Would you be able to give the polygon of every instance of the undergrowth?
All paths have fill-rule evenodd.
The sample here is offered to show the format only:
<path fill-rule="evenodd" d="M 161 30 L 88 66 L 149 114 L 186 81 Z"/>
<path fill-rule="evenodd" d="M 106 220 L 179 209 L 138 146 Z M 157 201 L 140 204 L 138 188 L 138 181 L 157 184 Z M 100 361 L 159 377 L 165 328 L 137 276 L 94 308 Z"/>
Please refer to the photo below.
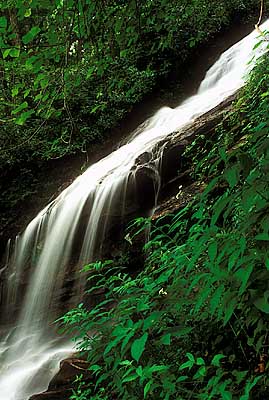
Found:
<path fill-rule="evenodd" d="M 217 128 L 214 137 L 198 139 L 186 152 L 193 160 L 193 175 L 205 184 L 205 190 L 183 209 L 154 223 L 140 218 L 131 226 L 134 234 L 151 224 L 150 240 L 144 245 L 147 256 L 146 268 L 134 278 L 121 266 L 114 266 L 113 262 L 97 263 L 86 268 L 91 271 L 89 280 L 93 284 L 88 294 L 101 287 L 107 289 L 103 301 L 90 310 L 82 304 L 66 314 L 62 319 L 65 329 L 74 333 L 79 349 L 88 356 L 92 377 L 91 383 L 86 385 L 78 377 L 71 399 L 122 399 L 135 400 L 148 399 L 181 400 L 198 399 L 202 400 L 217 399 L 230 400 L 265 399 L 269 396 L 268 359 L 269 283 L 269 103 L 269 60 L 265 56 L 257 65 L 232 112 L 224 120 Z"/>

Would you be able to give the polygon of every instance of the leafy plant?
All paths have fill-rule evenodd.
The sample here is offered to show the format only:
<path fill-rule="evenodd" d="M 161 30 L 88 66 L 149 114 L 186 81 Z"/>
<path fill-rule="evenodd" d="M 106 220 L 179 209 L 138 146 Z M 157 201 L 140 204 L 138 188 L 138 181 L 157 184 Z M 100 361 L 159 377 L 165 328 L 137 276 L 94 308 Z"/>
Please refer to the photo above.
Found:
<path fill-rule="evenodd" d="M 65 330 L 72 331 L 78 345 L 78 349 L 87 355 L 95 381 L 87 387 L 92 396 L 103 393 L 100 398 L 143 399 L 236 399 L 240 400 L 263 399 L 268 395 L 268 337 L 269 293 L 268 289 L 269 269 L 268 241 L 269 237 L 269 182 L 268 178 L 269 160 L 268 75 L 269 61 L 265 56 L 257 65 L 233 110 L 217 128 L 214 137 L 201 137 L 187 150 L 185 156 L 194 160 L 193 175 L 204 183 L 205 190 L 189 204 L 174 215 L 166 216 L 153 224 L 150 220 L 140 218 L 132 224 L 127 240 L 132 245 L 134 236 L 150 226 L 150 239 L 145 246 L 147 257 L 146 267 L 135 277 L 131 276 L 125 268 L 112 262 L 98 263 L 88 266 L 90 288 L 87 293 L 91 295 L 97 289 L 104 288 L 104 297 L 95 307 L 88 309 L 82 304 L 61 318 Z"/>

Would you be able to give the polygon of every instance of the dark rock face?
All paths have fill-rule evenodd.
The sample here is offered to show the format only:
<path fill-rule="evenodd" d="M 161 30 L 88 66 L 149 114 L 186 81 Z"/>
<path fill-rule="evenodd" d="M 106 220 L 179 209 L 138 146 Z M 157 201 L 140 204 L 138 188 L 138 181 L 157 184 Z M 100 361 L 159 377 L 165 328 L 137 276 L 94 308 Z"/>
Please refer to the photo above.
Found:
<path fill-rule="evenodd" d="M 72 388 L 74 388 L 74 382 L 77 376 L 82 375 L 85 383 L 89 382 L 91 379 L 91 375 L 88 370 L 89 364 L 85 361 L 81 359 L 75 358 L 64 359 L 60 364 L 60 369 L 58 373 L 53 378 L 50 383 L 47 391 L 43 393 L 38 394 L 31 396 L 30 400 L 67 400 L 72 393 Z"/>

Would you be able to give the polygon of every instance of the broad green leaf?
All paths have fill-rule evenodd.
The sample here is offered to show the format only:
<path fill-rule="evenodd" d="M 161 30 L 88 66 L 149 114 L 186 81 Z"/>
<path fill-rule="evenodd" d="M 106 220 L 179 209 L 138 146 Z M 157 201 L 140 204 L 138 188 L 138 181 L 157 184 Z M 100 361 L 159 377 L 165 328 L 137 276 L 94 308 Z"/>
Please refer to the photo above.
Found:
<path fill-rule="evenodd" d="M 247 287 L 249 279 L 253 271 L 254 267 L 254 265 L 249 264 L 248 266 L 240 268 L 240 269 L 236 271 L 235 276 L 239 279 L 241 283 L 238 295 L 240 296 L 243 294 Z"/>
<path fill-rule="evenodd" d="M 260 379 L 262 379 L 263 375 L 255 377 L 253 380 L 248 381 L 245 387 L 245 394 L 240 397 L 240 400 L 249 400 L 249 395 L 254 386 L 255 386 Z"/>
<path fill-rule="evenodd" d="M 193 377 L 194 379 L 198 379 L 205 376 L 206 374 L 206 368 L 205 366 L 201 366 L 198 370 Z"/>
<path fill-rule="evenodd" d="M 20 116 L 16 118 L 15 123 L 18 125 L 23 125 L 27 120 L 28 119 L 30 118 L 33 113 L 34 115 L 34 110 L 31 110 L 24 112 L 19 115 Z"/>
<path fill-rule="evenodd" d="M 231 200 L 230 197 L 227 196 L 227 194 L 225 194 L 217 201 L 213 209 L 214 210 L 211 222 L 213 225 L 216 224 L 217 220 L 218 220 L 220 215 L 224 210 L 227 205 Z"/>
<path fill-rule="evenodd" d="M 22 38 L 23 43 L 26 44 L 30 43 L 38 34 L 40 32 L 40 28 L 37 26 L 33 26 L 35 27 L 32 27 L 30 31 L 25 35 Z"/>
<path fill-rule="evenodd" d="M 144 388 L 144 397 L 145 399 L 150 389 L 153 382 L 151 379 L 150 381 L 148 381 Z"/>
<path fill-rule="evenodd" d="M 199 365 L 205 365 L 205 362 L 203 358 L 199 357 L 198 357 L 196 361 L 196 364 Z"/>
<path fill-rule="evenodd" d="M 230 299 L 226 299 L 226 304 L 224 310 L 224 320 L 223 322 L 225 326 L 229 321 L 231 318 L 233 314 L 235 309 L 236 309 L 238 303 L 237 299 L 233 298 L 231 299 L 229 294 L 227 292 L 228 296 L 226 296 Z"/>
<path fill-rule="evenodd" d="M 110 342 L 109 342 L 104 351 L 104 355 L 108 354 L 112 349 L 113 348 L 118 345 L 118 344 L 122 339 L 122 337 L 117 337 L 116 339 Z"/>
<path fill-rule="evenodd" d="M 170 345 L 171 343 L 171 334 L 167 334 L 165 335 L 161 338 L 160 342 L 165 345 Z"/>
<path fill-rule="evenodd" d="M 212 365 L 216 367 L 220 367 L 221 365 L 220 361 L 224 358 L 226 358 L 226 356 L 222 354 L 218 354 L 214 356 L 211 362 L 211 366 Z"/>
<path fill-rule="evenodd" d="M 163 372 L 168 370 L 169 368 L 169 366 L 165 365 L 155 365 L 154 363 L 154 365 L 149 368 L 148 367 L 148 371 L 149 373 L 158 372 Z"/>
<path fill-rule="evenodd" d="M 269 301 L 268 303 L 269 295 L 269 290 L 268 290 L 264 293 L 263 297 L 261 297 L 254 301 L 254 305 L 261 311 L 267 314 L 269 314 Z"/>
<path fill-rule="evenodd" d="M 180 366 L 178 370 L 180 371 L 184 369 L 189 368 L 189 369 L 193 367 L 194 363 L 195 362 L 193 362 L 189 360 L 189 361 L 186 362 L 181 365 Z"/>
<path fill-rule="evenodd" d="M 25 17 L 27 18 L 31 16 L 31 8 L 28 9 L 27 8 L 24 14 L 24 18 Z"/>
<path fill-rule="evenodd" d="M 18 113 L 27 108 L 28 106 L 28 101 L 27 103 L 26 101 L 22 103 L 12 111 L 12 113 L 13 115 Z"/>
<path fill-rule="evenodd" d="M 217 254 L 218 245 L 216 241 L 215 241 L 211 243 L 208 248 L 208 252 L 210 260 L 212 263 L 215 259 Z"/>
<path fill-rule="evenodd" d="M 131 354 L 134 359 L 138 362 L 141 356 L 145 349 L 145 345 L 147 341 L 148 337 L 148 333 L 144 333 L 142 337 L 134 341 L 131 347 Z"/>
<path fill-rule="evenodd" d="M 3 55 L 4 60 L 6 58 L 7 58 L 11 50 L 11 48 L 8 48 L 3 51 L 2 49 Z"/>
<path fill-rule="evenodd" d="M 97 374 L 97 372 L 101 371 L 102 370 L 101 366 L 95 364 L 95 365 L 90 366 L 89 369 L 91 371 L 92 371 Z"/>
<path fill-rule="evenodd" d="M 15 47 L 11 49 L 9 53 L 10 56 L 14 58 L 18 58 L 20 54 L 20 50 L 19 48 L 15 48 Z"/>
<path fill-rule="evenodd" d="M 260 234 L 259 234 L 255 236 L 255 239 L 259 241 L 269 241 L 269 234 L 265 232 Z"/>
<path fill-rule="evenodd" d="M 7 28 L 7 18 L 5 16 L 1 16 L 3 17 L 0 17 L 0 28 L 5 29 Z"/>
<path fill-rule="evenodd" d="M 24 91 L 23 97 L 26 98 L 29 94 L 31 91 L 32 90 L 28 89 Z"/>
<path fill-rule="evenodd" d="M 231 393 L 227 391 L 223 391 L 221 394 L 222 396 L 222 400 L 232 400 L 232 395 Z"/>
<path fill-rule="evenodd" d="M 194 357 L 191 353 L 187 353 L 186 355 L 190 361 L 194 363 L 195 362 L 195 358 Z"/>
<path fill-rule="evenodd" d="M 122 383 L 129 382 L 133 381 L 138 378 L 138 375 L 136 373 L 132 373 L 132 374 L 126 377 L 122 380 Z"/>
<path fill-rule="evenodd" d="M 225 290 L 225 288 L 223 284 L 216 289 L 216 290 L 212 296 L 211 300 L 210 301 L 210 311 L 211 315 L 214 315 L 216 311 L 220 306 L 221 299 Z"/>
<path fill-rule="evenodd" d="M 232 189 L 233 188 L 234 188 L 238 182 L 239 180 L 239 174 L 240 170 L 238 165 L 233 165 L 233 166 L 225 171 L 224 176 L 227 181 Z"/>
<path fill-rule="evenodd" d="M 16 88 L 13 88 L 11 94 L 12 92 L 12 98 L 17 96 L 19 92 L 19 88 L 18 87 L 14 87 Z"/>
<path fill-rule="evenodd" d="M 175 381 L 178 382 L 182 382 L 187 380 L 188 378 L 188 376 L 181 376 Z"/>

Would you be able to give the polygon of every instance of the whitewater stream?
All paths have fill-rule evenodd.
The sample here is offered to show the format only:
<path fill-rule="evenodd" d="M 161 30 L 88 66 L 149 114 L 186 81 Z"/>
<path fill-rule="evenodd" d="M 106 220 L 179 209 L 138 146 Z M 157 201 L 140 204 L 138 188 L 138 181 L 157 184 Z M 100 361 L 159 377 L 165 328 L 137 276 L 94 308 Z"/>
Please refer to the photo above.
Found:
<path fill-rule="evenodd" d="M 44 391 L 59 367 L 59 362 L 72 352 L 72 345 L 67 340 L 63 341 L 58 338 L 52 323 L 57 316 L 57 303 L 66 278 L 69 273 L 68 268 L 75 242 L 78 249 L 76 236 L 79 231 L 81 243 L 76 261 L 77 269 L 93 260 L 94 252 L 101 246 L 109 221 L 109 215 L 115 212 L 114 208 L 122 205 L 123 211 L 127 187 L 135 176 L 136 160 L 143 153 L 153 154 L 151 151 L 158 142 L 163 141 L 165 137 L 216 106 L 242 86 L 247 74 L 254 64 L 249 62 L 253 57 L 253 48 L 257 41 L 258 32 L 253 32 L 223 53 L 216 63 L 209 69 L 196 94 L 175 108 L 163 107 L 131 136 L 128 142 L 103 159 L 91 166 L 52 202 L 36 216 L 21 235 L 17 237 L 14 245 L 8 244 L 6 262 L 4 267 L 7 278 L 5 302 L 6 318 L 19 308 L 20 312 L 16 322 L 0 341 L 0 400 L 27 400 L 32 394 Z M 151 167 L 158 178 L 159 160 L 151 160 Z M 21 294 L 21 280 L 25 278 L 26 273 L 28 283 L 23 297 Z M 265 51 L 266 43 L 255 51 L 255 58 Z M 77 279 L 76 291 L 80 290 L 81 280 Z M 265 29 L 268 24 L 267 20 L 260 29 Z M 161 178 L 157 181 L 156 194 Z M 83 220 L 84 229 L 80 229 Z"/>

